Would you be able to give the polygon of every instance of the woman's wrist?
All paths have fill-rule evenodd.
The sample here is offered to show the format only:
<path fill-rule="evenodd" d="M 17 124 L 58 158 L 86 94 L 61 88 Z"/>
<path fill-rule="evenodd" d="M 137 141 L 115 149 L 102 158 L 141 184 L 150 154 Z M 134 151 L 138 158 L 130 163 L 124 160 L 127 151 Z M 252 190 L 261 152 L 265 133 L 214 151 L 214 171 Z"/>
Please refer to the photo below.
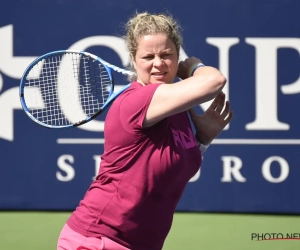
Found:
<path fill-rule="evenodd" d="M 189 77 L 193 76 L 196 70 L 201 67 L 205 67 L 205 65 L 201 62 L 199 63 L 198 63 L 194 65 L 189 69 L 188 73 L 188 77 Z"/>

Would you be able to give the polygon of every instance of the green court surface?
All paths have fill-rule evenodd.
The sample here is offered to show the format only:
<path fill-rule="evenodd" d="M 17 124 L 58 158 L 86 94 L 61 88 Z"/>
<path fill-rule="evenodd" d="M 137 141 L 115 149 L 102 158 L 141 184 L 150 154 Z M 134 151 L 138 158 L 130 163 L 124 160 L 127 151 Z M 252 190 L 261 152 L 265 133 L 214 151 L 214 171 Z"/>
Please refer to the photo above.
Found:
<path fill-rule="evenodd" d="M 259 215 L 221 214 L 195 213 L 176 213 L 174 217 L 174 222 L 172 228 L 166 241 L 163 250 L 246 250 L 250 249 L 261 250 L 296 250 L 300 249 L 300 240 L 267 240 L 263 241 L 251 240 L 252 233 L 263 234 L 281 234 L 285 237 L 287 233 L 296 235 L 293 237 L 299 237 L 300 233 L 300 216 Z M 62 227 L 70 214 L 66 212 L 0 212 L 0 249 L 7 250 L 55 250 L 58 236 Z"/>

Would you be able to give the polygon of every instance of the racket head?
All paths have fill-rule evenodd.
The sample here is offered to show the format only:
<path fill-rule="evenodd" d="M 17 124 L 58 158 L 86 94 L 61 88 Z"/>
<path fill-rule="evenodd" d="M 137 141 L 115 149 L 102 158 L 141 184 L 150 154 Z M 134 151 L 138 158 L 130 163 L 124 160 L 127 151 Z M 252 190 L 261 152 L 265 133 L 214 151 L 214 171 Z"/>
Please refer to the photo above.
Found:
<path fill-rule="evenodd" d="M 93 119 L 103 112 L 112 96 L 114 89 L 113 76 L 110 69 L 101 58 L 89 53 L 81 51 L 65 50 L 59 50 L 42 55 L 33 61 L 26 69 L 21 79 L 19 92 L 21 104 L 27 115 L 35 122 L 42 126 L 49 128 L 68 128 L 81 125 Z"/>

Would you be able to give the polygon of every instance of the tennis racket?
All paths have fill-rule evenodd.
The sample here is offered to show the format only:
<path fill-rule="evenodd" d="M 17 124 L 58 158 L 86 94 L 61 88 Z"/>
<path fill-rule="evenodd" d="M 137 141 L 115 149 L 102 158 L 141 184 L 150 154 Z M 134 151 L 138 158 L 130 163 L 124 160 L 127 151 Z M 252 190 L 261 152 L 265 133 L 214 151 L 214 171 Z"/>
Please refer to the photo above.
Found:
<path fill-rule="evenodd" d="M 20 84 L 20 100 L 23 108 L 27 115 L 35 122 L 42 126 L 49 128 L 69 128 L 79 126 L 90 121 L 99 115 L 124 91 L 131 85 L 126 85 L 119 92 L 114 93 L 114 84 L 112 70 L 128 76 L 134 74 L 133 72 L 117 67 L 92 54 L 83 51 L 63 50 L 48 53 L 39 57 L 28 66 L 23 75 Z"/>

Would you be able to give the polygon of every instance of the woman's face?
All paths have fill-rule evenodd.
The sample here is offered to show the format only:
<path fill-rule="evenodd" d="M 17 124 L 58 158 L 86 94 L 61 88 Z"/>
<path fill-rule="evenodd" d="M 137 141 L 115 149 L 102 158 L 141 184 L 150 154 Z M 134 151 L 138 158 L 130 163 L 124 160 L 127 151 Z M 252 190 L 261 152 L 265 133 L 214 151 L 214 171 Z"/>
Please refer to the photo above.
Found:
<path fill-rule="evenodd" d="M 155 34 L 143 36 L 138 41 L 138 45 L 136 54 L 134 62 L 134 66 L 136 70 L 137 74 L 137 81 L 145 85 L 155 83 L 173 83 L 177 73 L 178 65 L 178 55 L 175 44 L 170 40 L 166 34 L 160 33 Z"/>

